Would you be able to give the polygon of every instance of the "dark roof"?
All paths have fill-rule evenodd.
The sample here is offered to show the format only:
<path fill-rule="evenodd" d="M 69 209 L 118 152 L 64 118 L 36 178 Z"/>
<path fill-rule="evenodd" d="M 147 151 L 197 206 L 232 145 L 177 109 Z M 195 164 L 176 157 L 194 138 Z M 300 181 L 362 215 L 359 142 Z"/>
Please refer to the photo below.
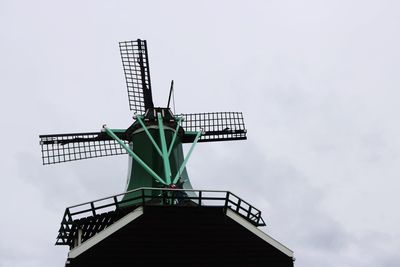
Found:
<path fill-rule="evenodd" d="M 57 238 L 56 245 L 69 245 L 71 249 L 76 245 L 75 241 L 81 229 L 82 235 L 80 239 L 83 242 L 98 233 L 118 220 L 129 212 L 142 206 L 169 206 L 173 205 L 178 207 L 189 206 L 216 206 L 223 207 L 225 211 L 232 211 L 248 222 L 255 226 L 265 226 L 265 222 L 261 216 L 261 211 L 256 208 L 229 191 L 207 190 L 201 190 L 148 188 L 141 188 L 124 193 L 69 207 L 65 210 Z M 155 196 L 154 192 L 158 193 Z"/>
<path fill-rule="evenodd" d="M 186 266 L 265 266 L 293 266 L 293 252 L 288 249 L 246 221 L 241 222 L 239 216 L 235 219 L 236 214 L 229 216 L 224 207 L 190 206 L 185 207 L 169 206 L 146 206 L 137 209 L 114 223 L 110 226 L 90 239 L 70 251 L 67 266 L 127 266 L 128 263 L 137 266 L 166 266 L 180 264 L 186 264 Z"/>

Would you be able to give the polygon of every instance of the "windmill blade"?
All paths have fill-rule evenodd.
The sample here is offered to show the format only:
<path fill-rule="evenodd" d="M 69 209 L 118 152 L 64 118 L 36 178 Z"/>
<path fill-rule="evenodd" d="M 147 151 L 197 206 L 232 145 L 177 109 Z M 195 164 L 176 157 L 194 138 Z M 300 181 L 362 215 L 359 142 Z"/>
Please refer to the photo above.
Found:
<path fill-rule="evenodd" d="M 119 43 L 122 62 L 127 86 L 130 109 L 139 114 L 144 114 L 146 109 L 154 107 L 152 98 L 151 87 L 149 64 L 146 41 L 138 39 L 137 41 L 127 41 Z"/>
<path fill-rule="evenodd" d="M 185 132 L 196 131 L 204 131 L 199 141 L 200 142 L 225 141 L 230 140 L 242 140 L 247 139 L 246 135 L 246 131 L 243 118 L 243 114 L 240 112 L 214 112 L 210 113 L 204 113 L 182 114 L 183 117 L 182 126 Z M 183 139 L 183 142 L 193 142 L 193 135 L 186 134 Z"/>
<path fill-rule="evenodd" d="M 83 159 L 115 155 L 126 154 L 126 151 L 113 139 L 103 132 L 92 132 L 90 133 L 77 133 L 65 134 L 43 135 L 39 135 L 42 154 L 43 165 L 53 164 L 58 163 Z M 125 133 L 116 133 L 122 139 Z M 124 142 L 128 144 L 128 140 Z"/>

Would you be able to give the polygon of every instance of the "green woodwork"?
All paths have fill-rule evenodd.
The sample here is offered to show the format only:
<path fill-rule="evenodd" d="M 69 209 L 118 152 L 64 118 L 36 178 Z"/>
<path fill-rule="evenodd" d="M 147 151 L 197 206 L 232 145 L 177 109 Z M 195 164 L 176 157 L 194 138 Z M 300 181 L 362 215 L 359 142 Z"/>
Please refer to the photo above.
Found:
<path fill-rule="evenodd" d="M 174 179 L 172 183 L 175 184 L 177 183 L 180 177 L 179 176 L 180 173 L 184 170 L 192 152 L 199 139 L 201 135 L 201 132 L 198 132 L 193 143 L 186 156 L 186 157 L 181 165 L 179 170 Z"/>
<path fill-rule="evenodd" d="M 138 156 L 160 176 L 164 176 L 164 160 L 159 155 L 144 131 L 138 130 L 132 137 L 131 148 Z M 130 168 L 128 174 L 128 178 L 126 188 L 127 191 L 143 187 L 164 188 L 164 184 L 155 179 L 138 163 L 134 159 L 130 158 L 129 163 Z M 178 171 L 184 160 L 182 145 L 180 138 L 178 136 L 172 151 L 171 155 L 169 158 L 169 163 L 172 175 L 178 174 L 178 180 L 176 182 L 179 188 L 192 189 L 186 169 L 185 167 L 178 173 Z M 159 133 L 159 129 L 153 128 L 148 130 L 159 145 L 161 144 Z M 166 141 L 171 141 L 173 134 L 173 130 L 164 127 Z M 124 195 L 124 199 L 135 197 L 134 193 Z M 162 193 L 154 191 L 155 196 Z"/>
<path fill-rule="evenodd" d="M 160 156 L 164 156 L 163 155 L 157 144 L 154 139 L 149 132 L 147 128 L 143 122 L 141 117 L 139 116 L 136 117 L 139 122 L 147 135 L 150 140 L 156 149 Z"/>
<path fill-rule="evenodd" d="M 161 114 L 157 113 L 157 122 L 155 122 L 145 125 L 143 116 L 137 116 L 136 121 L 132 126 L 135 130 L 127 137 L 129 141 L 129 146 L 114 133 L 121 130 L 112 130 L 104 126 L 106 133 L 120 144 L 126 150 L 129 155 L 129 168 L 126 188 L 126 192 L 133 191 L 124 195 L 122 201 L 138 197 L 138 191 L 133 190 L 144 187 L 159 188 L 163 188 L 171 186 L 182 189 L 192 189 L 186 169 L 186 165 L 191 154 L 201 135 L 201 132 L 186 132 L 186 134 L 195 135 L 194 141 L 186 157 L 184 159 L 182 144 L 182 136 L 178 134 L 182 117 L 175 117 L 176 126 L 173 129 L 169 121 L 166 125 Z M 152 190 L 152 198 L 148 198 L 144 201 L 152 200 L 157 201 L 154 197 L 162 195 L 162 191 Z M 125 206 L 140 203 L 143 199 L 139 199 L 126 202 L 120 205 Z M 194 192 L 188 192 L 188 195 L 194 196 Z"/>
<path fill-rule="evenodd" d="M 131 148 L 126 145 L 122 140 L 115 135 L 113 131 L 106 127 L 104 127 L 104 128 L 108 135 L 109 135 L 118 142 L 137 163 L 150 175 L 159 182 L 165 184 L 166 184 L 165 181 L 158 176 L 157 173 L 154 172 L 152 168 L 147 165 L 142 159 L 133 152 Z"/>
<path fill-rule="evenodd" d="M 168 153 L 167 147 L 165 134 L 164 130 L 163 121 L 161 113 L 158 113 L 158 123 L 160 138 L 162 154 L 163 163 L 164 171 L 164 175 L 165 181 L 169 186 L 171 183 L 171 170 Z"/>
<path fill-rule="evenodd" d="M 182 117 L 179 117 L 177 121 L 177 124 L 173 137 L 168 150 L 168 156 L 170 156 L 171 152 L 175 142 L 178 132 L 180 125 L 181 125 Z"/>

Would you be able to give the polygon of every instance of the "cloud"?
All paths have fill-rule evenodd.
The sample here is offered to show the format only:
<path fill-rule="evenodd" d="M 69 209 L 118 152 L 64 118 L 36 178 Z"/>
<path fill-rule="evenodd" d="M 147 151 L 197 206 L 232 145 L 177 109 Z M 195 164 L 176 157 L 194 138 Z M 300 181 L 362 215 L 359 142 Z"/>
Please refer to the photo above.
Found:
<path fill-rule="evenodd" d="M 251 4 L 234 1 L 183 4 L 177 1 L 168 2 L 114 3 L 69 1 L 67 5 L 44 0 L 33 3 L 26 1 L 0 1 L 0 28 L 3 37 L 0 45 L 1 71 L 0 87 L 5 92 L 0 100 L 3 127 L 0 159 L 2 163 L 1 196 L 3 216 L 1 221 L 0 266 L 61 266 L 65 258 L 65 248 L 54 248 L 53 243 L 64 207 L 121 192 L 125 185 L 127 162 L 125 157 L 108 157 L 47 166 L 41 166 L 37 134 L 96 131 L 105 123 L 113 127 L 127 127 L 131 122 L 117 42 L 141 37 L 148 40 L 155 101 L 156 105 L 164 105 L 167 99 L 169 81 L 175 79 L 176 112 L 244 111 L 249 140 L 242 142 L 199 144 L 189 162 L 188 171 L 195 188 L 230 190 L 261 210 L 267 225 L 264 230 L 296 252 L 296 266 L 398 266 L 400 216 L 395 212 L 399 198 L 400 183 L 398 179 L 400 148 L 398 119 L 400 39 L 397 34 L 400 23 L 398 14 L 399 4 L 394 1 L 337 1 L 329 3 L 318 1 L 256 1 Z M 15 227 L 16 222 L 27 222 L 19 227 Z"/>

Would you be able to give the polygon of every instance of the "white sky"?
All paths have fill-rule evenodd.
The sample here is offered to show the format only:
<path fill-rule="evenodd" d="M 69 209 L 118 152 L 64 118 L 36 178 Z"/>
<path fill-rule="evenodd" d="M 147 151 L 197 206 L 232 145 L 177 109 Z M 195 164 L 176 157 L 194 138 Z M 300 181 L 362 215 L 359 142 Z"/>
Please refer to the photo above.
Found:
<path fill-rule="evenodd" d="M 400 159 L 399 123 L 400 45 L 400 1 L 337 0 L 332 1 L 183 1 L 0 1 L 0 70 L 1 157 L 0 200 L 2 213 L 0 221 L 0 266 L 63 266 L 68 248 L 53 246 L 65 207 L 120 192 L 124 189 L 128 161 L 124 156 L 95 159 L 42 167 L 38 134 L 98 131 L 104 123 L 113 128 L 129 127 L 131 120 L 117 42 L 140 38 L 148 40 L 149 54 L 155 105 L 166 105 L 170 80 L 175 79 L 176 112 L 181 113 L 216 111 L 243 111 L 248 132 L 248 141 L 200 144 L 194 152 L 187 168 L 194 188 L 230 190 L 261 209 L 268 226 L 262 229 L 296 252 L 295 267 L 332 266 L 349 267 L 398 266 L 400 244 L 399 183 Z"/>

